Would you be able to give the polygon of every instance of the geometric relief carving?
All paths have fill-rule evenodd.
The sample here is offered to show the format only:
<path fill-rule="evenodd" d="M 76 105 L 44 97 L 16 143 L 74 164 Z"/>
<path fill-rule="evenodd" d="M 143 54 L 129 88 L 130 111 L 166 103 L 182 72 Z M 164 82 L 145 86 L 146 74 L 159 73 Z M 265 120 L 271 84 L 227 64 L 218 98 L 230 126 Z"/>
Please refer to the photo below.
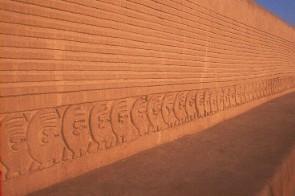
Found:
<path fill-rule="evenodd" d="M 188 116 L 186 110 L 186 103 L 187 91 L 183 91 L 185 92 L 180 92 L 176 94 L 176 96 L 174 104 L 174 110 L 176 117 L 181 124 L 182 124 L 188 121 Z"/>
<path fill-rule="evenodd" d="M 140 136 L 145 135 L 147 135 L 151 130 L 152 132 L 152 125 L 149 118 L 148 117 L 148 113 L 147 109 L 148 105 L 148 96 L 142 96 L 136 99 L 138 100 L 135 101 L 131 111 L 131 117 L 133 124 L 137 129 L 139 133 Z"/>
<path fill-rule="evenodd" d="M 62 159 L 63 153 L 65 146 L 62 136 L 61 129 L 61 119 L 56 109 L 52 108 L 48 109 L 42 110 L 36 113 L 33 117 L 29 125 L 28 130 L 28 139 L 29 151 L 34 159 L 35 160 L 40 163 L 42 168 L 49 167 L 61 161 Z"/>
<path fill-rule="evenodd" d="M 162 106 L 162 112 L 163 118 L 166 123 L 169 127 L 173 127 L 177 125 L 178 125 L 179 121 L 176 117 L 175 115 L 174 108 L 174 103 L 176 99 L 176 93 L 168 93 L 164 96 Z"/>
<path fill-rule="evenodd" d="M 33 164 L 33 160 L 30 155 L 28 150 L 27 139 L 27 128 L 28 122 L 24 115 L 20 113 L 21 114 L 14 114 L 6 116 L 1 122 L 0 128 L 1 132 L 1 162 L 6 169 L 7 170 L 5 178 L 9 179 L 14 177 L 28 173 L 32 168 Z"/>
<path fill-rule="evenodd" d="M 196 99 L 196 108 L 197 110 L 198 118 L 202 118 L 205 117 L 205 96 L 204 91 L 200 90 L 198 92 L 197 90 Z"/>
<path fill-rule="evenodd" d="M 115 101 L 112 108 L 111 115 L 111 121 L 113 129 L 117 137 L 118 141 L 118 143 L 124 143 L 135 139 L 139 136 L 139 132 L 132 124 L 130 112 L 133 105 L 133 99 L 129 98 L 130 99 L 126 99 Z"/>
<path fill-rule="evenodd" d="M 63 122 L 63 132 L 64 138 L 68 148 L 73 152 L 73 157 L 76 158 L 80 157 L 84 155 L 88 152 L 90 152 L 92 146 L 94 146 L 94 142 L 92 140 L 90 132 L 89 123 L 89 113 L 91 105 L 89 104 L 82 104 L 78 105 L 73 105 L 67 108 L 64 115 Z"/>
<path fill-rule="evenodd" d="M 192 90 L 187 93 L 186 100 L 186 104 L 185 108 L 189 119 L 190 121 L 195 119 L 197 117 L 196 100 L 196 95 L 197 91 Z"/>
<path fill-rule="evenodd" d="M 117 144 L 117 139 L 114 133 L 111 122 L 111 118 L 112 102 L 110 101 L 106 101 L 104 102 L 100 102 L 96 103 L 94 107 L 91 109 L 90 116 L 90 125 L 91 135 L 94 141 L 99 144 L 99 149 L 108 149 Z"/>
<path fill-rule="evenodd" d="M 168 127 L 166 123 L 164 121 L 162 111 L 162 104 L 164 96 L 163 94 L 153 94 L 155 95 L 150 95 L 148 98 L 148 104 L 147 111 L 149 119 L 152 124 L 152 131 L 157 132 L 161 130 L 165 129 Z"/>

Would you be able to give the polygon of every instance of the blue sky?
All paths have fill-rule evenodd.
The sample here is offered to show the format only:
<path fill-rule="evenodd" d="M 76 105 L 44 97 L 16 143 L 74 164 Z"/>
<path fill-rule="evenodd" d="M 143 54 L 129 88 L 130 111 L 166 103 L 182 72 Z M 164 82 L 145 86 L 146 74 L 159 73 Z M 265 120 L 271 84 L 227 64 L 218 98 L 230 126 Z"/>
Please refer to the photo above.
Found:
<path fill-rule="evenodd" d="M 294 26 L 295 26 L 295 0 L 256 0 L 257 3 L 261 5 L 268 10 L 274 14 L 278 16 L 285 21 L 290 24 Z"/>

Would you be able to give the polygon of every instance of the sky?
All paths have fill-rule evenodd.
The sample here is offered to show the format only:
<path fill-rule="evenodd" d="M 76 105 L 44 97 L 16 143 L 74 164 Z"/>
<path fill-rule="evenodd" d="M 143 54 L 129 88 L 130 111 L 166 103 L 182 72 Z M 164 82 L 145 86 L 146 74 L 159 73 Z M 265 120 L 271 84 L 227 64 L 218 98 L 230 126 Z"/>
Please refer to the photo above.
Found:
<path fill-rule="evenodd" d="M 261 5 L 266 9 L 278 16 L 283 20 L 292 25 L 295 27 L 295 0 L 256 0 L 257 3 Z"/>

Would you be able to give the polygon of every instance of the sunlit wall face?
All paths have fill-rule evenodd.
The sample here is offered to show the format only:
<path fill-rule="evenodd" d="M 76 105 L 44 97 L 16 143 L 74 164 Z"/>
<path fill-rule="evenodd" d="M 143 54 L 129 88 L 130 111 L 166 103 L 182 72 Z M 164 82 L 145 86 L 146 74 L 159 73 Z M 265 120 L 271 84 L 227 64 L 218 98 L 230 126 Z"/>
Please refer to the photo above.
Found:
<path fill-rule="evenodd" d="M 264 7 L 273 13 L 278 16 L 285 21 L 294 26 L 295 26 L 295 1 L 293 0 L 256 0 L 256 2 Z"/>

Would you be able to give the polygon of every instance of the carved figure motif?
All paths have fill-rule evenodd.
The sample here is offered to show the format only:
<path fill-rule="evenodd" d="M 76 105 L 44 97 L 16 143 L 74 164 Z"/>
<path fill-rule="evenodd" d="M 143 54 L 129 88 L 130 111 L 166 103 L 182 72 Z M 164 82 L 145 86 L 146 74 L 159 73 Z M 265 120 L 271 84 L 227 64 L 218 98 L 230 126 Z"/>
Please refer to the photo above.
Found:
<path fill-rule="evenodd" d="M 256 87 L 254 82 L 252 82 L 251 85 L 251 94 L 250 95 L 251 101 L 254 101 L 256 98 Z"/>
<path fill-rule="evenodd" d="M 207 88 L 204 92 L 204 96 L 205 102 L 204 101 L 205 111 L 205 116 L 208 116 L 212 114 L 211 105 L 211 93 Z"/>
<path fill-rule="evenodd" d="M 242 99 L 241 101 L 242 97 L 241 93 L 242 89 L 241 91 L 242 86 L 241 85 L 237 85 L 235 86 L 236 90 L 235 88 L 236 98 L 236 103 L 237 105 L 241 105 L 242 103 Z"/>
<path fill-rule="evenodd" d="M 29 125 L 28 130 L 28 143 L 30 152 L 33 158 L 39 162 L 43 168 L 49 167 L 61 161 L 62 159 L 63 153 L 65 146 L 62 136 L 61 129 L 61 120 L 59 115 L 56 109 L 52 108 L 53 109 L 47 109 L 39 111 L 34 115 Z"/>
<path fill-rule="evenodd" d="M 226 88 L 223 88 L 224 96 L 224 108 L 227 109 L 230 107 L 230 89 L 228 87 L 224 87 Z"/>
<path fill-rule="evenodd" d="M 218 111 L 223 111 L 224 109 L 224 94 L 223 89 L 219 89 L 217 93 L 218 108 Z"/>
<path fill-rule="evenodd" d="M 1 134 L 1 156 L 0 158 L 2 163 L 7 170 L 6 179 L 10 179 L 28 173 L 32 168 L 33 160 L 29 154 L 27 143 L 27 121 L 23 114 L 19 113 L 20 114 L 14 114 L 6 116 L 1 122 L 0 126 Z"/>
<path fill-rule="evenodd" d="M 249 84 L 245 84 L 245 103 L 248 103 L 250 100 L 250 95 L 251 91 L 250 86 Z"/>
<path fill-rule="evenodd" d="M 163 118 L 166 124 L 170 127 L 174 127 L 174 126 L 178 125 L 179 122 L 175 115 L 174 109 L 174 105 L 176 98 L 176 93 L 168 93 L 164 96 L 162 106 L 162 112 Z"/>
<path fill-rule="evenodd" d="M 270 78 L 268 81 L 268 95 L 271 95 L 272 93 L 272 81 Z M 291 88 L 292 88 L 292 86 L 288 87 Z"/>
<path fill-rule="evenodd" d="M 210 90 L 210 101 L 211 109 L 211 113 L 214 114 L 218 111 L 218 102 L 216 89 L 212 89 L 214 90 Z"/>
<path fill-rule="evenodd" d="M 267 80 L 264 80 L 263 83 L 262 87 L 263 86 L 262 92 L 263 91 L 262 93 L 264 98 L 267 94 Z"/>
<path fill-rule="evenodd" d="M 263 96 L 262 94 L 263 88 L 262 90 L 262 85 L 261 81 L 258 81 L 257 84 L 258 98 L 261 98 Z"/>
<path fill-rule="evenodd" d="M 240 100 L 241 104 L 244 104 L 246 101 L 246 85 L 244 84 L 240 84 L 241 88 L 240 95 L 241 96 Z"/>
<path fill-rule="evenodd" d="M 133 103 L 133 99 L 122 99 L 124 100 L 119 100 L 115 102 L 114 102 L 111 113 L 111 121 L 113 129 L 117 137 L 119 143 L 123 143 L 136 139 L 139 135 L 139 134 L 138 130 L 134 127 L 132 123 L 130 114 Z"/>
<path fill-rule="evenodd" d="M 196 99 L 196 106 L 198 114 L 198 118 L 202 118 L 205 117 L 205 98 L 204 91 L 200 90 L 197 92 Z"/>
<path fill-rule="evenodd" d="M 153 127 L 152 130 L 156 132 L 167 128 L 167 124 L 164 121 L 162 113 L 162 106 L 164 95 L 160 94 L 155 94 L 157 95 L 152 95 L 148 97 L 148 106 L 147 108 L 148 116 Z"/>
<path fill-rule="evenodd" d="M 134 104 L 131 111 L 131 118 L 134 125 L 137 129 L 140 135 L 145 135 L 152 131 L 152 125 L 149 118 L 148 117 L 148 113 L 147 109 L 148 105 L 148 97 L 146 96 L 142 96 L 137 99 Z"/>
<path fill-rule="evenodd" d="M 0 170 L 1 172 L 0 179 L 2 182 L 7 180 L 8 170 L 7 169 L 1 161 L 0 159 Z"/>
<path fill-rule="evenodd" d="M 182 122 L 182 124 L 188 121 L 188 118 L 186 110 L 186 96 L 188 92 L 186 90 L 185 92 L 181 92 L 177 93 L 174 104 L 174 110 L 176 117 L 181 124 Z"/>
<path fill-rule="evenodd" d="M 190 91 L 187 93 L 186 100 L 186 104 L 185 109 L 188 117 L 190 121 L 194 120 L 197 116 L 196 103 L 196 93 L 198 92 L 194 91 Z"/>
<path fill-rule="evenodd" d="M 100 102 L 96 103 L 94 107 L 92 109 L 90 115 L 90 126 L 91 134 L 93 138 L 94 141 L 99 144 L 99 148 L 102 149 L 107 149 L 112 147 L 116 145 L 117 141 L 117 139 L 112 128 L 111 120 L 111 116 L 112 102 L 110 101 L 106 101 L 104 102 Z"/>
<path fill-rule="evenodd" d="M 230 96 L 230 107 L 235 107 L 236 105 L 236 97 L 235 86 L 231 86 L 230 88 L 229 86 Z"/>
<path fill-rule="evenodd" d="M 87 155 L 86 154 L 94 144 L 94 143 L 91 138 L 90 130 L 89 125 L 89 117 L 90 105 L 86 104 L 83 104 L 79 105 L 74 105 L 69 107 L 65 112 L 63 120 L 63 133 L 65 140 L 66 143 L 69 149 L 73 152 L 74 156 L 74 158 L 78 158 L 82 156 Z"/>
<path fill-rule="evenodd" d="M 254 97 L 253 95 L 255 101 L 256 100 L 259 98 L 258 91 L 258 86 L 257 82 L 254 82 L 253 85 L 253 90 L 254 94 L 253 92 Z"/>
<path fill-rule="evenodd" d="M 76 158 L 97 150 L 109 148 L 117 144 L 128 142 L 135 139 L 139 136 L 145 135 L 153 131 L 158 131 L 187 122 L 196 118 L 201 118 L 213 114 L 218 111 L 222 111 L 228 108 L 270 95 L 276 94 L 290 88 L 295 87 L 295 77 L 275 78 L 267 79 L 215 89 L 211 89 L 195 90 L 142 96 L 135 99 L 130 98 L 114 101 L 106 101 L 94 103 L 65 106 L 37 111 L 31 118 L 31 113 L 27 113 L 9 114 L 5 117 L 0 119 L 1 137 L 0 139 L 1 143 L 0 166 L 5 175 L 5 179 L 8 179 L 29 173 L 35 169 L 47 168 L 59 162 L 63 161 L 71 155 Z M 69 150 L 73 153 L 68 154 Z M 30 117 L 30 123 L 27 121 Z"/>

